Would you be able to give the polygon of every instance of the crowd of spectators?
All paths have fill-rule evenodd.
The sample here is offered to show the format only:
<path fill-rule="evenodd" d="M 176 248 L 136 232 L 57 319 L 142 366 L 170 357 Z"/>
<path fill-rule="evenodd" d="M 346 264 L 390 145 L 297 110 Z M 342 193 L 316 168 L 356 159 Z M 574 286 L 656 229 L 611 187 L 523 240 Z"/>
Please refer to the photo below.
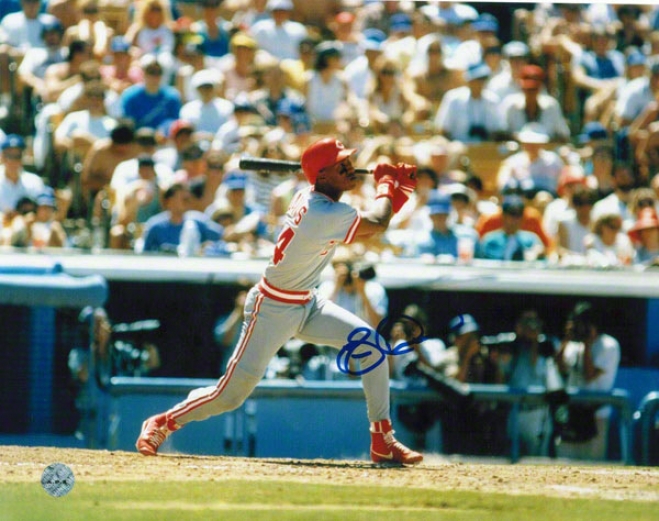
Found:
<path fill-rule="evenodd" d="M 544 260 L 555 265 L 603 266 L 654 265 L 656 258 L 658 175 L 659 10 L 654 6 L 551 4 L 505 10 L 499 17 L 465 3 L 439 2 L 324 0 L 314 10 L 291 0 L 7 0 L 0 10 L 0 209 L 3 215 L 0 244 L 17 247 L 109 248 L 143 253 L 175 253 L 185 221 L 192 220 L 198 228 L 191 254 L 268 256 L 277 240 L 279 222 L 293 194 L 307 183 L 298 173 L 240 171 L 239 158 L 246 155 L 297 161 L 307 143 L 328 134 L 357 149 L 356 166 L 402 161 L 417 164 L 423 181 L 384 235 L 355 247 L 380 258 L 421 257 L 428 262 L 448 263 L 476 258 L 513 261 Z M 347 197 L 367 203 L 374 190 L 368 177 Z M 40 197 L 53 210 L 36 218 L 33 211 Z"/>

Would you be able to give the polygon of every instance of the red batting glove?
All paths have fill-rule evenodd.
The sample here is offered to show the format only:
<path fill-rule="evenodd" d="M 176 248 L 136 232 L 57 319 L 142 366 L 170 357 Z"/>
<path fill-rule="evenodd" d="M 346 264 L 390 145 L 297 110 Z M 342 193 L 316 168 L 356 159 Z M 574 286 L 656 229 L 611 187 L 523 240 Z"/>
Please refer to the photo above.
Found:
<path fill-rule="evenodd" d="M 414 190 L 417 182 L 416 176 L 417 166 L 401 163 L 396 164 L 397 174 L 397 186 L 395 189 L 392 200 L 392 208 L 394 213 L 397 213 L 407 201 Z"/>
<path fill-rule="evenodd" d="M 376 199 L 382 197 L 387 197 L 393 201 L 395 191 L 398 185 L 397 179 L 398 173 L 398 168 L 393 165 L 384 163 L 376 165 L 374 172 L 374 178 L 376 182 Z"/>
<path fill-rule="evenodd" d="M 387 177 L 391 177 L 395 180 L 398 176 L 399 168 L 393 165 L 385 163 L 381 163 L 376 165 L 373 173 L 376 184 L 379 184 L 383 178 Z"/>

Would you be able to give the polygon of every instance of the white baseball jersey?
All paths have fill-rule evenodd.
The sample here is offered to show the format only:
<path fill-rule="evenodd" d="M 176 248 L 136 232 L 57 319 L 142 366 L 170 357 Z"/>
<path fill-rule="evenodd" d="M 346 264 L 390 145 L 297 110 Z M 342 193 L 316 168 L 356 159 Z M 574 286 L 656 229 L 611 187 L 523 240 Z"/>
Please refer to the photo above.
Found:
<path fill-rule="evenodd" d="M 311 186 L 296 194 L 290 205 L 284 221 L 284 226 L 278 238 L 274 254 L 265 271 L 265 278 L 268 283 L 280 288 L 293 291 L 309 291 L 319 285 L 323 271 L 331 261 L 338 243 L 349 243 L 353 241 L 360 219 L 356 210 L 345 203 L 333 201 L 326 195 L 313 191 Z"/>

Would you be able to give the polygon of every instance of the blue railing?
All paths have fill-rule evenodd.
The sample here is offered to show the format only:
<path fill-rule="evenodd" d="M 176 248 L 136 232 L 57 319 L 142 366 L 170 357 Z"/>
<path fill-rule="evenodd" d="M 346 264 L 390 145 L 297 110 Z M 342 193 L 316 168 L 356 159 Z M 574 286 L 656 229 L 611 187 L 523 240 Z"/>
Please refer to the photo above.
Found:
<path fill-rule="evenodd" d="M 256 388 L 249 399 L 258 403 L 259 399 L 290 399 L 355 401 L 364 402 L 363 390 L 360 381 L 335 382 L 280 380 L 263 380 Z M 137 378 L 115 377 L 109 389 L 111 400 L 118 403 L 123 399 L 140 397 L 144 401 L 151 395 L 184 397 L 191 389 L 215 385 L 216 380 L 167 378 Z M 471 385 L 470 390 L 474 400 L 509 404 L 512 417 L 511 446 L 509 457 L 512 464 L 520 460 L 520 437 L 515 427 L 517 415 L 523 406 L 547 404 L 544 387 L 530 387 L 526 389 L 516 389 L 503 385 Z M 616 389 L 608 393 L 583 391 L 568 387 L 567 392 L 572 403 L 613 406 L 618 412 L 618 419 L 621 463 L 633 464 L 632 446 L 633 436 L 633 413 L 628 391 Z M 392 410 L 396 405 L 422 402 L 442 402 L 442 397 L 434 391 L 397 382 L 391 382 Z M 242 407 L 233 413 L 234 425 L 248 425 L 251 412 Z M 114 421 L 112 429 L 120 428 L 121 421 Z M 337 418 L 328 411 L 327 416 L 329 422 Z M 116 432 L 109 432 L 109 440 L 116 438 Z M 659 395 L 656 402 L 652 402 L 656 412 L 659 402 Z M 232 436 L 247 435 L 244 430 L 241 434 L 236 431 Z M 249 442 L 243 440 L 242 447 Z M 257 437 L 259 432 L 251 433 Z"/>
<path fill-rule="evenodd" d="M 655 391 L 647 394 L 641 402 L 638 410 L 634 415 L 635 420 L 637 420 L 639 427 L 638 433 L 640 449 L 639 461 L 637 462 L 641 465 L 650 465 L 650 450 L 653 434 L 655 430 L 655 420 L 659 412 L 659 392 Z"/>

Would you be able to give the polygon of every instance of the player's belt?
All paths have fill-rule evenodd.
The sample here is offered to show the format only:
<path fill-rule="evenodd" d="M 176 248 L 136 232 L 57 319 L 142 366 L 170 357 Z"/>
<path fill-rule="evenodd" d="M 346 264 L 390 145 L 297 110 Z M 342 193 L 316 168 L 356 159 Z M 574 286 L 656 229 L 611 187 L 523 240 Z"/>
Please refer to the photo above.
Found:
<path fill-rule="evenodd" d="M 284 290 L 276 287 L 271 284 L 263 277 L 258 284 L 259 291 L 267 297 L 280 302 L 292 304 L 306 304 L 312 299 L 313 295 L 312 291 L 296 291 Z"/>

